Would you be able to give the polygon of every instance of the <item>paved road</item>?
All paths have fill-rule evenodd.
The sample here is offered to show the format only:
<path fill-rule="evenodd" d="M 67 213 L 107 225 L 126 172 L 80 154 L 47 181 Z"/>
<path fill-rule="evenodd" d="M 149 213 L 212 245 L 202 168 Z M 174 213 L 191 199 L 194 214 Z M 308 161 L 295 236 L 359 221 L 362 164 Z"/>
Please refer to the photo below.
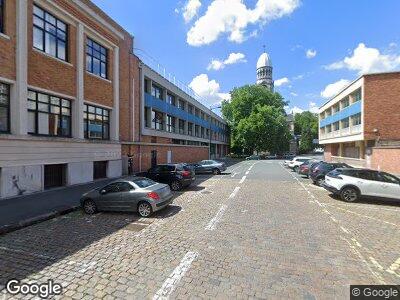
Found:
<path fill-rule="evenodd" d="M 226 174 L 219 176 L 199 176 L 196 186 L 185 192 L 177 193 L 174 204 L 148 219 L 140 219 L 134 214 L 105 213 L 89 216 L 76 212 L 8 234 L 0 238 L 0 285 L 4 285 L 9 278 L 16 278 L 28 282 L 46 282 L 49 278 L 63 285 L 63 297 L 76 299 L 107 298 L 161 299 L 214 298 L 225 299 L 238 298 L 341 299 L 349 297 L 349 284 L 363 284 L 398 283 L 400 279 L 399 229 L 400 225 L 400 205 L 393 203 L 371 202 L 348 204 L 333 198 L 326 192 L 286 169 L 277 161 L 246 161 L 229 167 Z M 4 298 L 11 296 L 3 290 Z"/>

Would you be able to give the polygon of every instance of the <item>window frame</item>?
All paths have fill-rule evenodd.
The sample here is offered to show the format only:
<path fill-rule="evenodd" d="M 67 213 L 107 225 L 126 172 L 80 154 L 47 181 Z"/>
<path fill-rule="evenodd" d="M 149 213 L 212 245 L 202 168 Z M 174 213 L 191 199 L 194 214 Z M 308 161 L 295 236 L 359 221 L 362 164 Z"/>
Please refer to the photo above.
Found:
<path fill-rule="evenodd" d="M 0 96 L 3 95 L 5 95 L 9 104 L 6 105 L 0 103 L 0 107 L 4 107 L 7 108 L 7 130 L 0 130 L 0 134 L 5 134 L 10 133 L 10 85 L 2 82 L 0 82 L 0 85 L 2 85 L 6 87 L 7 91 L 7 93 L 2 93 L 0 89 Z M 1 1 L 3 0 L 0 0 Z"/>
<path fill-rule="evenodd" d="M 32 31 L 32 44 L 33 48 L 46 54 L 66 62 L 69 62 L 69 50 L 68 52 L 69 39 L 68 38 L 69 28 L 68 24 L 51 13 L 39 6 L 34 4 L 33 8 L 32 17 L 33 26 Z M 47 47 L 46 38 L 46 34 L 52 36 L 55 40 L 55 55 L 52 54 L 46 51 Z M 35 28 L 41 32 L 42 36 L 42 43 L 43 49 L 36 47 L 34 41 L 35 32 Z M 65 57 L 63 58 L 59 56 L 59 40 L 65 44 Z M 46 29 L 46 25 L 55 27 L 55 34 L 50 31 Z M 35 7 L 43 12 L 43 18 L 39 15 L 35 14 Z M 43 27 L 41 27 L 35 23 L 35 17 L 39 19 L 43 23 Z M 51 23 L 51 22 L 47 20 L 46 16 L 49 16 L 55 19 L 55 25 Z M 59 37 L 58 32 L 60 31 L 64 34 L 65 40 Z M 58 24 L 60 23 L 65 26 L 65 30 L 61 29 Z"/>
<path fill-rule="evenodd" d="M 86 37 L 85 53 L 86 55 L 86 71 L 96 76 L 98 76 L 104 79 L 109 79 L 109 73 L 108 75 L 109 67 L 109 63 L 108 65 L 109 57 L 109 49 L 105 47 L 96 41 L 89 37 Z M 94 70 L 94 60 L 99 60 L 99 73 L 95 73 Z M 102 68 L 102 64 L 104 64 L 105 69 L 104 76 L 103 75 Z M 99 53 L 99 57 L 95 56 L 94 52 Z M 89 69 L 88 62 L 88 58 L 90 58 L 90 67 Z M 91 50 L 91 53 L 89 53 L 89 50 Z M 104 55 L 104 59 L 102 58 Z M 97 48 L 99 49 L 94 49 Z"/>
<path fill-rule="evenodd" d="M 163 89 L 159 86 L 153 83 L 151 87 L 151 95 L 155 98 L 159 99 L 160 100 L 164 100 L 163 97 Z M 157 97 L 157 96 L 157 91 L 159 95 L 159 97 Z M 154 95 L 153 93 L 154 90 Z"/>
<path fill-rule="evenodd" d="M 170 115 L 167 114 L 166 119 L 166 131 L 170 133 L 175 133 L 176 130 L 175 125 L 176 118 L 174 116 Z"/>
<path fill-rule="evenodd" d="M 35 102 L 35 109 L 30 108 L 28 104 L 27 113 L 31 112 L 35 113 L 35 132 L 28 132 L 28 134 L 38 136 L 58 137 L 63 138 L 72 138 L 72 100 L 63 98 L 49 94 L 29 89 L 28 90 L 28 94 L 27 103 L 31 102 Z M 49 134 L 39 133 L 39 114 L 56 115 L 59 117 L 58 124 L 58 130 L 62 130 L 61 123 L 64 117 L 69 118 L 69 124 L 68 129 L 69 133 L 68 135 L 58 134 Z M 39 95 L 44 95 L 48 97 L 48 102 L 44 102 L 39 100 Z M 51 104 L 52 98 L 55 98 L 59 100 L 59 105 Z M 52 113 L 51 110 L 52 107 L 56 107 L 60 109 L 59 113 Z M 40 110 L 38 105 L 47 105 L 47 111 Z M 29 98 L 29 93 L 35 93 L 35 99 Z M 63 114 L 63 109 L 69 109 L 69 115 Z M 62 105 L 65 100 L 69 103 L 69 106 Z"/>
<path fill-rule="evenodd" d="M 175 96 L 171 95 L 173 94 L 167 93 L 167 97 L 166 102 L 171 105 L 174 106 L 176 106 L 176 100 Z"/>
<path fill-rule="evenodd" d="M 0 33 L 5 33 L 5 0 L 0 0 Z"/>
<path fill-rule="evenodd" d="M 97 106 L 92 104 L 84 103 L 84 112 L 83 110 L 84 118 L 83 120 L 84 124 L 84 138 L 90 140 L 110 140 L 110 124 L 111 110 L 103 107 Z M 101 116 L 101 127 L 102 129 L 101 134 L 101 138 L 93 137 L 89 137 L 89 124 L 90 122 L 89 115 L 95 115 L 94 120 L 99 121 L 96 116 Z M 108 135 L 109 136 L 105 137 L 104 124 L 108 125 Z M 94 108 L 94 112 L 90 112 L 89 107 L 93 107 Z M 98 110 L 102 110 L 101 114 L 97 113 Z M 107 111 L 107 115 L 103 112 Z M 105 117 L 109 118 L 107 119 L 109 120 L 105 120 Z M 86 118 L 86 125 L 85 122 L 85 116 Z"/>
<path fill-rule="evenodd" d="M 163 113 L 156 110 L 152 110 L 151 123 L 151 128 L 155 130 L 158 130 L 163 131 L 164 129 L 164 122 Z M 161 115 L 161 119 L 159 119 L 158 120 L 157 115 Z M 153 112 L 154 114 L 154 119 L 153 116 Z M 157 128 L 158 127 L 160 128 Z"/>

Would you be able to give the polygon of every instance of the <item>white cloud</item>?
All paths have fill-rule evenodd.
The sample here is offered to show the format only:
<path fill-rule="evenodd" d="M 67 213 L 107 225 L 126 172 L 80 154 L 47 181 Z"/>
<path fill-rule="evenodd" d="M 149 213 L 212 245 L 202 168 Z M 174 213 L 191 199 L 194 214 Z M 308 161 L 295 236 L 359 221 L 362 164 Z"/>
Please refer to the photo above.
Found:
<path fill-rule="evenodd" d="M 312 49 L 308 49 L 306 52 L 306 57 L 309 59 L 313 58 L 317 55 L 317 51 Z"/>
<path fill-rule="evenodd" d="M 311 101 L 309 102 L 309 106 L 308 110 L 312 113 L 318 113 L 319 109 L 316 103 Z"/>
<path fill-rule="evenodd" d="M 227 65 L 229 65 L 239 63 L 243 63 L 247 62 L 243 53 L 230 53 L 228 57 L 228 58 L 223 61 L 217 59 L 213 59 L 210 63 L 207 68 L 209 70 L 218 70 L 222 69 Z"/>
<path fill-rule="evenodd" d="M 277 87 L 283 86 L 283 85 L 291 83 L 290 82 L 290 81 L 287 77 L 283 77 L 283 78 L 278 79 L 274 81 L 274 85 Z"/>
<path fill-rule="evenodd" d="M 336 95 L 337 94 L 350 83 L 350 81 L 345 79 L 340 79 L 340 80 L 334 83 L 327 85 L 323 91 L 321 92 L 321 96 L 325 98 L 330 98 Z"/>
<path fill-rule="evenodd" d="M 249 25 L 264 25 L 268 22 L 282 17 L 286 15 L 290 15 L 300 4 L 300 0 L 258 0 L 254 9 L 247 8 L 242 0 L 213 0 L 211 4 L 209 5 L 205 14 L 199 18 L 187 33 L 187 43 L 192 46 L 200 46 L 209 44 L 216 41 L 222 34 L 228 34 L 228 39 L 233 42 L 240 43 L 247 39 L 249 35 L 247 31 Z M 250 35 L 257 35 L 254 29 Z"/>
<path fill-rule="evenodd" d="M 358 72 L 359 75 L 372 72 L 378 72 L 391 71 L 395 69 L 400 67 L 400 55 L 382 54 L 379 49 L 373 48 L 368 48 L 364 43 L 360 43 L 354 50 L 351 56 L 346 57 L 342 60 L 331 64 L 325 67 L 325 68 L 329 70 L 346 69 Z"/>
<path fill-rule="evenodd" d="M 294 92 L 291 92 L 290 95 L 296 97 L 298 96 L 298 94 Z"/>
<path fill-rule="evenodd" d="M 301 108 L 297 106 L 295 106 L 291 108 L 288 106 L 285 107 L 286 112 L 289 114 L 294 114 L 301 113 L 305 111 L 309 111 L 312 113 L 318 113 L 319 108 L 315 102 L 310 101 L 309 104 L 308 108 L 304 109 Z"/>
<path fill-rule="evenodd" d="M 209 80 L 208 75 L 206 74 L 200 74 L 193 79 L 189 86 L 195 93 L 205 100 L 208 105 L 219 103 L 223 100 L 230 100 L 230 93 L 224 93 L 220 92 L 220 86 L 218 82 L 214 80 Z"/>
<path fill-rule="evenodd" d="M 200 0 L 188 0 L 186 3 L 186 4 L 183 9 L 183 13 L 182 14 L 184 19 L 186 23 L 190 22 L 197 14 L 201 6 L 201 4 Z"/>

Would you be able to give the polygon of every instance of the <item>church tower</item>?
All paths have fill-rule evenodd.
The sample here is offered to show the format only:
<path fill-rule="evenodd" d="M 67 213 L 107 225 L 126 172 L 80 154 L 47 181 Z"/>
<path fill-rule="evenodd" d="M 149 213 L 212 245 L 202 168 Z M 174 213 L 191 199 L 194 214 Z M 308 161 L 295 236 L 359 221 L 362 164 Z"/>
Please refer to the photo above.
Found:
<path fill-rule="evenodd" d="M 264 53 L 262 53 L 258 60 L 257 65 L 257 84 L 262 85 L 266 87 L 271 91 L 273 92 L 274 91 L 273 70 L 272 63 L 270 58 L 268 54 L 265 50 L 265 45 L 264 48 Z"/>

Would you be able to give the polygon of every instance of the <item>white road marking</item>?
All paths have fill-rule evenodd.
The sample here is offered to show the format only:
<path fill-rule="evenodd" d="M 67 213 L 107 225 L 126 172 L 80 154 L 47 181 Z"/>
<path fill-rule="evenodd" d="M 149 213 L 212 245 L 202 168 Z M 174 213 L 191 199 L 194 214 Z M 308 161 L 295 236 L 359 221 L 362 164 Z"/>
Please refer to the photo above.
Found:
<path fill-rule="evenodd" d="M 373 257 L 369 257 L 370 260 L 372 264 L 380 270 L 383 271 L 384 269 Z"/>
<path fill-rule="evenodd" d="M 233 199 L 236 195 L 240 189 L 240 187 L 235 187 L 234 191 L 230 194 L 229 199 Z"/>
<path fill-rule="evenodd" d="M 246 170 L 245 175 L 248 175 L 249 173 L 249 171 L 247 171 Z"/>
<path fill-rule="evenodd" d="M 213 219 L 211 219 L 207 226 L 206 225 L 205 230 L 211 230 L 209 231 L 215 230 L 217 224 L 220 220 L 222 217 L 224 213 L 227 208 L 227 205 L 221 205 L 220 209 L 219 210 Z"/>
<path fill-rule="evenodd" d="M 170 294 L 173 292 L 177 285 L 189 269 L 193 261 L 197 258 L 198 254 L 197 252 L 190 252 L 185 255 L 178 266 L 174 270 L 166 280 L 162 286 L 153 297 L 153 300 L 160 299 L 169 299 Z"/>
<path fill-rule="evenodd" d="M 400 256 L 386 271 L 392 274 L 397 274 L 395 273 L 399 268 L 400 270 Z"/>
<path fill-rule="evenodd" d="M 241 184 L 245 181 L 246 177 L 247 176 L 243 176 L 240 181 L 239 184 Z"/>

